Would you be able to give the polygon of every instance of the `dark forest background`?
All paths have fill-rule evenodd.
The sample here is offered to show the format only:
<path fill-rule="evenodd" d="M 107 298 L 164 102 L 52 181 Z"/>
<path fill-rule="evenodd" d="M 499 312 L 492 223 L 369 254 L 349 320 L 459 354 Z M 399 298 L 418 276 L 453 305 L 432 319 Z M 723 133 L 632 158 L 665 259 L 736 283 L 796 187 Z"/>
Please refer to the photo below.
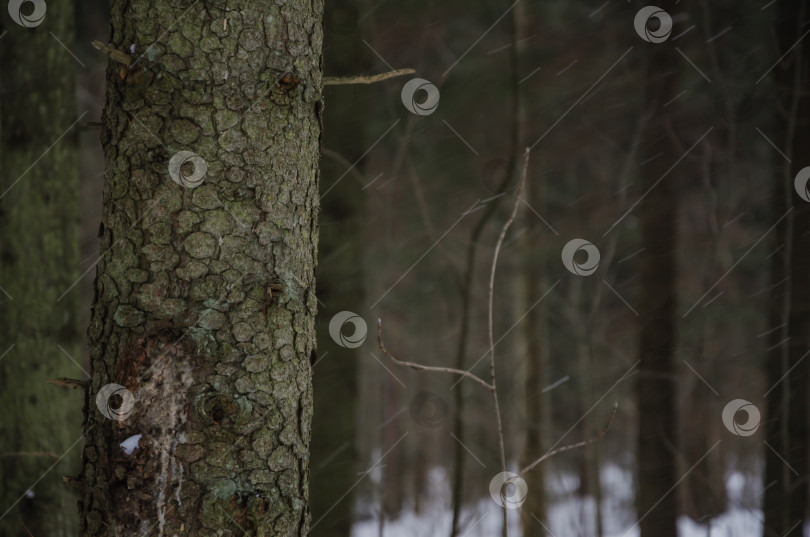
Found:
<path fill-rule="evenodd" d="M 810 201 L 802 171 L 810 161 L 810 2 L 795 0 L 657 2 L 673 21 L 672 33 L 661 43 L 646 41 L 633 25 L 642 3 L 622 1 L 326 0 L 324 70 L 328 77 L 368 75 L 409 67 L 416 73 L 375 83 L 325 86 L 318 283 L 319 311 L 310 489 L 313 537 L 439 535 L 451 537 L 501 534 L 501 517 L 488 490 L 501 465 L 491 394 L 467 378 L 398 367 L 377 345 L 377 319 L 382 319 L 387 349 L 400 360 L 467 370 L 489 379 L 488 308 L 490 267 L 496 240 L 514 205 L 526 147 L 531 148 L 525 192 L 500 252 L 493 296 L 499 394 L 507 468 L 516 472 L 550 450 L 592 438 L 607 425 L 615 401 L 619 407 L 604 437 L 583 447 L 557 454 L 523 476 L 529 490 L 521 509 L 508 511 L 513 536 L 668 537 L 677 525 L 681 536 L 793 537 L 810 534 L 808 517 L 810 338 Z M 39 524 L 40 535 L 76 535 L 75 501 L 68 491 L 81 451 L 69 451 L 81 423 L 81 399 L 69 387 L 44 382 L 59 377 L 86 379 L 84 332 L 88 324 L 102 200 L 103 153 L 97 136 L 108 58 L 89 43 L 107 40 L 109 6 L 95 1 L 47 3 L 50 26 L 26 31 L 4 14 L 0 40 L 0 164 L 0 403 L 0 535 L 21 535 Z M 403 106 L 402 86 L 417 76 L 433 84 L 441 97 L 434 112 L 420 116 Z M 584 239 L 598 249 L 599 265 L 590 275 L 575 274 L 562 263 L 563 248 L 573 239 Z M 356 348 L 330 335 L 330 320 L 345 310 L 363 318 L 368 334 Z M 52 153 L 18 185 L 14 180 L 58 138 Z M 587 252 L 579 251 L 571 266 L 586 263 Z M 56 469 L 32 487 L 30 483 L 54 464 Z"/>

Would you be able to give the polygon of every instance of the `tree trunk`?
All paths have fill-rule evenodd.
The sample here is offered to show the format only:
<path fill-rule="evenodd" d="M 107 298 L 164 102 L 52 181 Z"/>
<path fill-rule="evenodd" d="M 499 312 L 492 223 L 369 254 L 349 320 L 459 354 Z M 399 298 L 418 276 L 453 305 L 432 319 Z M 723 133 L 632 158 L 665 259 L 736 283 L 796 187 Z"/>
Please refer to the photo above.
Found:
<path fill-rule="evenodd" d="M 64 536 L 75 535 L 78 523 L 74 499 L 61 477 L 77 473 L 79 459 L 78 428 L 82 395 L 64 387 L 47 384 L 45 380 L 63 377 L 86 379 L 86 375 L 66 355 L 82 362 L 77 293 L 56 300 L 78 277 L 78 155 L 76 129 L 75 62 L 56 42 L 52 35 L 68 45 L 74 43 L 74 15 L 71 3 L 58 2 L 48 6 L 47 15 L 39 27 L 25 28 L 8 20 L 0 50 L 2 70 L 0 109 L 0 134 L 2 142 L 0 193 L 0 386 L 0 406 L 3 410 L 0 428 L 0 535 L 27 535 L 26 528 L 34 535 Z"/>
<path fill-rule="evenodd" d="M 543 389 L 548 383 L 547 365 L 548 359 L 548 340 L 547 317 L 545 307 L 542 303 L 527 314 L 524 333 L 526 354 L 526 372 L 524 392 L 526 419 L 526 425 L 523 456 L 520 466 L 525 467 L 544 454 L 549 445 L 548 436 L 551 432 L 547 417 L 547 403 Z M 538 520 L 546 525 L 545 467 L 541 464 L 525 476 L 528 489 L 526 500 L 521 509 L 521 524 L 524 537 L 544 537 L 548 534 Z M 525 297 L 524 310 L 531 306 L 530 302 L 538 299 L 547 287 L 547 279 L 543 275 L 546 268 L 536 253 L 538 248 L 527 248 L 526 263 L 523 277 L 525 281 Z M 526 220 L 529 231 L 526 235 L 536 244 L 540 241 L 541 223 L 534 214 L 528 211 Z M 540 185 L 530 183 L 526 185 L 532 189 L 525 195 L 530 198 L 532 206 L 542 211 L 540 196 L 535 193 Z"/>
<path fill-rule="evenodd" d="M 774 194 L 772 202 L 774 220 L 779 220 L 792 207 L 792 212 L 777 227 L 777 246 L 782 248 L 772 257 L 771 278 L 775 286 L 770 304 L 769 321 L 772 327 L 766 364 L 769 386 L 774 386 L 766 400 L 768 407 L 765 432 L 770 449 L 766 447 L 765 495 L 763 503 L 765 536 L 801 537 L 807 520 L 810 437 L 808 419 L 810 368 L 805 355 L 810 344 L 810 283 L 807 278 L 810 267 L 810 204 L 801 199 L 793 187 L 793 178 L 808 163 L 799 155 L 804 155 L 810 142 L 810 95 L 806 92 L 810 78 L 810 47 L 803 39 L 794 45 L 804 32 L 810 8 L 807 0 L 783 0 L 780 4 L 777 26 L 780 54 L 795 46 L 794 52 L 776 67 L 775 76 L 781 108 L 786 115 L 777 123 L 784 134 L 784 148 L 793 161 L 791 165 L 779 164 L 775 169 Z"/>
<path fill-rule="evenodd" d="M 308 473 L 312 398 L 310 359 L 314 349 L 315 288 L 321 88 L 322 1 L 291 0 L 281 7 L 269 1 L 194 2 L 182 7 L 154 0 L 112 2 L 111 46 L 134 57 L 129 67 L 110 62 L 102 134 L 106 165 L 96 296 L 89 331 L 92 383 L 87 395 L 81 512 L 83 536 L 186 535 L 265 535 L 304 536 L 309 532 Z M 192 151 L 200 157 L 177 166 L 179 151 Z M 128 439 L 129 453 L 119 445 Z"/>
<path fill-rule="evenodd" d="M 676 440 L 676 388 L 674 378 L 674 358 L 677 335 L 676 309 L 677 305 L 677 177 L 670 176 L 651 189 L 638 208 L 644 251 L 641 255 L 639 316 L 642 321 L 639 355 L 640 363 L 636 390 L 639 413 L 637 458 L 638 462 L 638 485 L 637 504 L 641 537 L 676 537 L 677 494 L 674 488 L 676 480 L 676 457 L 672 451 L 678 444 Z M 639 192 L 646 192 L 667 170 L 679 154 L 664 132 L 676 106 L 661 108 L 675 96 L 675 82 L 680 69 L 675 67 L 676 52 L 670 44 L 647 45 L 646 100 L 648 104 L 647 114 L 651 116 L 643 137 L 646 141 L 641 161 L 649 161 L 640 180 Z M 672 15 L 677 9 L 674 2 L 659 4 Z M 654 158 L 660 153 L 666 157 Z"/>

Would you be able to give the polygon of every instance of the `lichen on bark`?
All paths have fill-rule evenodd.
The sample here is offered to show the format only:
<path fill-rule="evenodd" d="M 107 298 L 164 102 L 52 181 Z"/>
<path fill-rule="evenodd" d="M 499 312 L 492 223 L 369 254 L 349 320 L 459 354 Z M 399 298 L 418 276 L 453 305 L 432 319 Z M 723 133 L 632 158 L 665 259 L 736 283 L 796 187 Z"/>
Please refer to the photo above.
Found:
<path fill-rule="evenodd" d="M 312 404 L 310 357 L 314 344 L 314 271 L 316 260 L 321 77 L 321 0 L 161 2 L 113 0 L 111 46 L 127 51 L 134 45 L 136 62 L 128 69 L 110 65 L 102 137 L 106 160 L 103 222 L 94 306 L 89 332 L 93 379 L 87 396 L 86 441 L 83 467 L 82 536 L 186 535 L 307 535 L 308 457 Z M 124 421 L 109 420 L 95 409 L 95 396 L 108 383 L 122 384 L 136 399 L 131 415 Z M 169 177 L 168 162 L 178 151 L 192 151 L 204 159 L 208 170 L 201 185 L 186 189 Z M 128 456 L 119 443 L 142 433 L 138 447 Z"/>

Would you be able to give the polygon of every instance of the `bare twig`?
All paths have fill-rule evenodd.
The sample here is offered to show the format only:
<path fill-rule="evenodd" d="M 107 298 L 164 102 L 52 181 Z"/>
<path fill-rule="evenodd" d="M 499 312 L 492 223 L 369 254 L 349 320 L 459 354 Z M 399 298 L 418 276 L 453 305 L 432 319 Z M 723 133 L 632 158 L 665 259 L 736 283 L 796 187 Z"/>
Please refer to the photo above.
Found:
<path fill-rule="evenodd" d="M 545 454 L 530 464 L 518 473 L 523 475 L 535 468 L 537 465 L 553 456 L 562 452 L 581 447 L 599 441 L 607 432 L 611 426 L 617 411 L 618 403 L 615 402 L 607 424 L 603 430 L 595 436 L 587 440 L 555 449 Z"/>
<path fill-rule="evenodd" d="M 323 85 L 346 85 L 369 84 L 375 83 L 402 76 L 415 73 L 415 70 L 411 68 L 405 68 L 375 75 L 364 75 L 341 77 L 323 77 Z"/>
<path fill-rule="evenodd" d="M 497 421 L 499 446 L 502 470 L 506 472 L 506 462 L 502 422 L 496 384 L 496 379 L 493 328 L 493 314 L 494 280 L 499 253 L 507 232 L 515 219 L 526 182 L 529 161 L 530 149 L 526 148 L 524 155 L 524 163 L 521 180 L 515 196 L 515 202 L 511 213 L 501 231 L 495 246 L 490 274 L 488 302 L 488 324 L 491 388 Z"/>
<path fill-rule="evenodd" d="M 26 525 L 25 525 L 19 512 L 18 513 L 18 519 L 20 523 L 28 535 L 30 537 L 34 537 L 34 536 Z"/>
<path fill-rule="evenodd" d="M 500 250 L 508 230 L 515 219 L 525 186 L 529 161 L 530 149 L 527 147 L 524 153 L 524 163 L 521 180 L 516 193 L 512 212 L 502 228 L 497 240 L 493 255 L 489 284 L 488 305 L 488 328 L 490 363 L 490 374 L 494 409 L 496 417 L 500 458 L 502 471 L 506 472 L 506 460 L 503 427 L 497 390 L 494 347 L 493 320 L 494 279 Z M 503 536 L 508 537 L 507 507 L 503 505 Z"/>
<path fill-rule="evenodd" d="M 133 63 L 133 59 L 130 55 L 104 43 L 96 40 L 91 42 L 94 47 L 101 51 L 111 59 L 128 67 Z"/>
<path fill-rule="evenodd" d="M 378 340 L 381 351 L 395 364 L 399 366 L 409 367 L 417 371 L 427 371 L 447 373 L 459 375 L 469 378 L 479 383 L 490 391 L 494 390 L 493 386 L 487 383 L 479 377 L 468 371 L 450 368 L 427 366 L 415 363 L 400 361 L 388 352 L 383 343 L 382 336 L 382 326 L 381 319 L 378 319 Z"/>
<path fill-rule="evenodd" d="M 46 381 L 47 383 L 57 385 L 69 387 L 73 389 L 86 389 L 89 385 L 89 380 L 81 380 L 62 377 L 55 379 L 47 379 Z"/>

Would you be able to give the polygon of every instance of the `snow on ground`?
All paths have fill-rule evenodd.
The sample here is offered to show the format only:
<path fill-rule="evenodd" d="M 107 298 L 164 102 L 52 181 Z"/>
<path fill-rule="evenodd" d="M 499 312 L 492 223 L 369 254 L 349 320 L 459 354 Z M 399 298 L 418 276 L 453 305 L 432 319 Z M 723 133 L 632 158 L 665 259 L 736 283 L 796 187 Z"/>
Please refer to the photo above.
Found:
<path fill-rule="evenodd" d="M 448 537 L 452 518 L 449 482 L 443 469 L 434 468 L 429 475 L 428 490 L 422 511 L 419 515 L 407 509 L 396 520 L 387 520 L 381 534 L 377 519 L 360 521 L 353 526 L 352 537 Z M 745 498 L 750 491 L 752 481 L 758 481 L 757 476 L 746 476 L 737 472 L 730 472 L 726 479 L 729 507 L 727 511 L 711 521 L 711 526 L 698 524 L 687 517 L 681 517 L 678 522 L 680 537 L 760 537 L 762 533 L 761 511 L 742 507 L 750 502 Z M 558 498 L 549 507 L 546 519 L 536 523 L 546 525 L 549 534 L 558 537 L 595 537 L 594 516 L 595 503 L 592 498 L 582 499 L 575 494 L 578 483 L 577 477 L 570 474 L 557 474 L 549 483 L 551 496 Z M 602 481 L 605 492 L 602 505 L 604 537 L 639 537 L 632 497 L 633 484 L 631 472 L 616 465 L 606 465 L 602 471 Z M 500 537 L 502 509 L 488 496 L 479 500 L 474 507 L 463 509 L 461 537 Z M 519 510 L 509 510 L 510 537 L 521 537 Z"/>

